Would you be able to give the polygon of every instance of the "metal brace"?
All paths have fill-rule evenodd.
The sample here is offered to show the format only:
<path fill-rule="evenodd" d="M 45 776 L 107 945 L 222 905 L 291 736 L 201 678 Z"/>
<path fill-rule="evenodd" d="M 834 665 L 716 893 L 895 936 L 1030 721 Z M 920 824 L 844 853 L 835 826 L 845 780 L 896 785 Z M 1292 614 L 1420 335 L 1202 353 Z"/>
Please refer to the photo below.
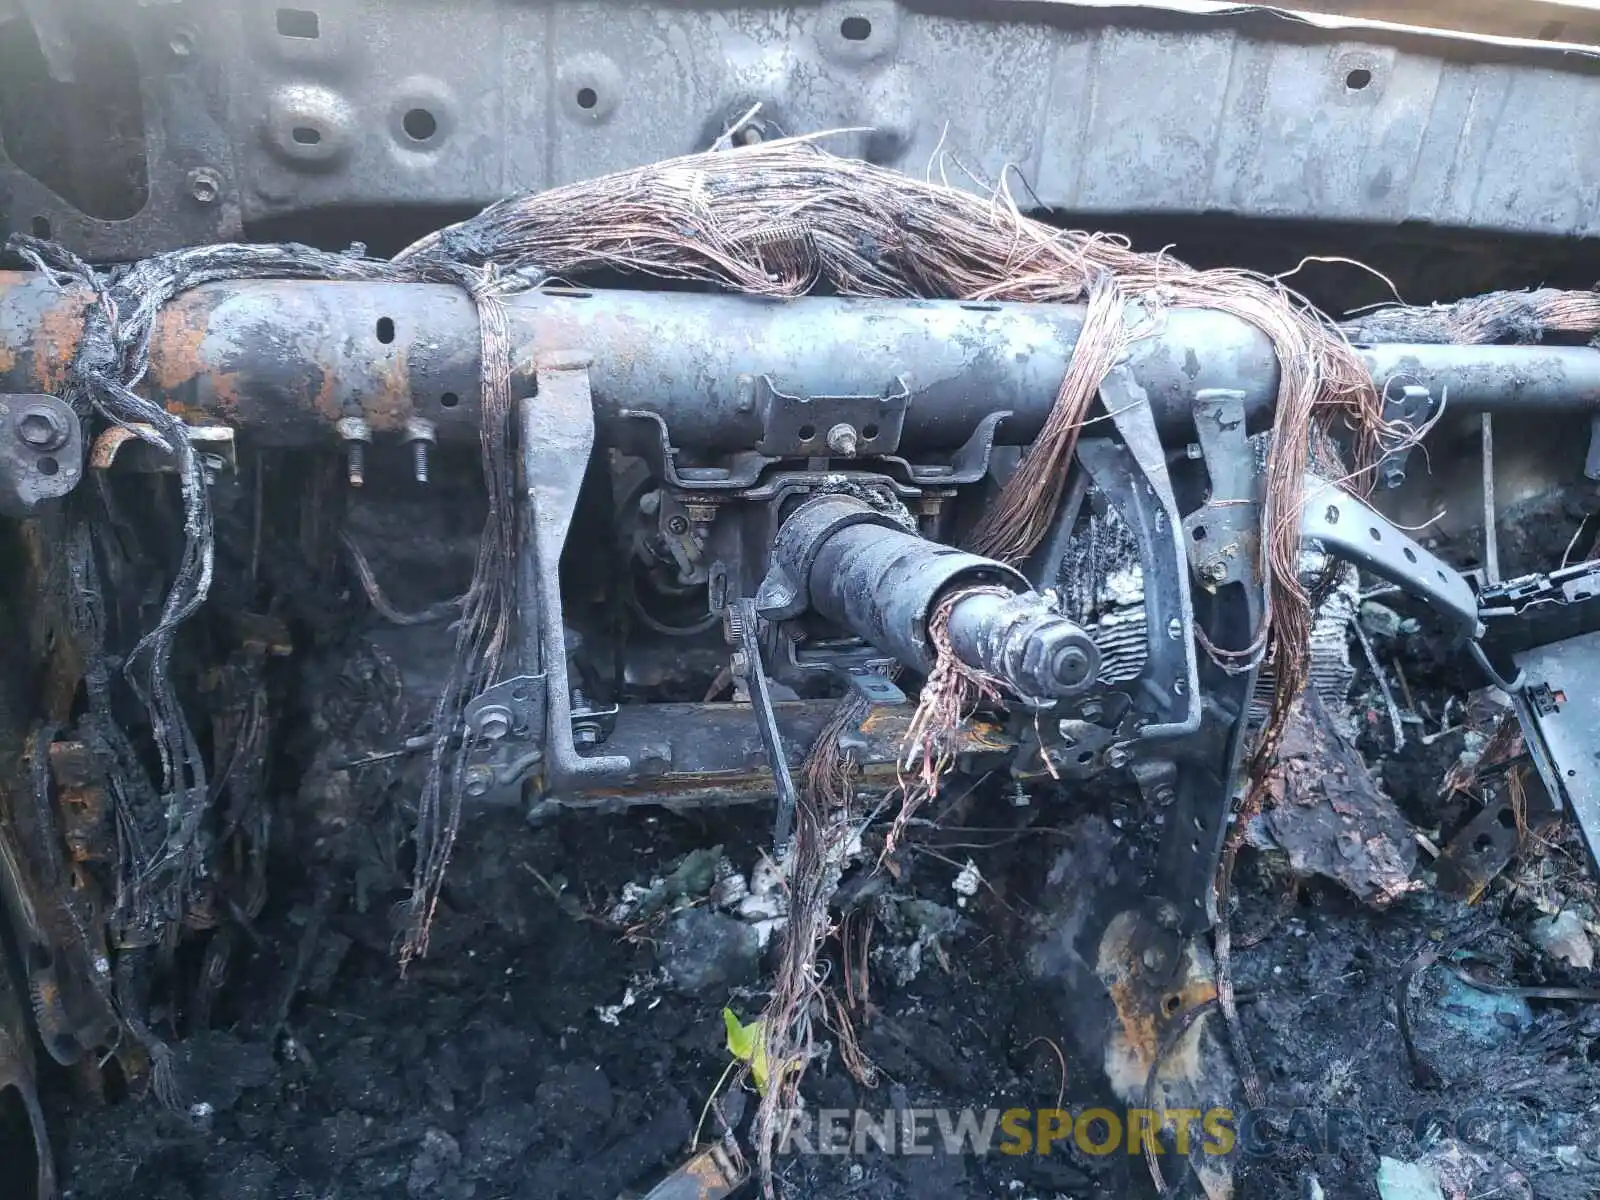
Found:
<path fill-rule="evenodd" d="M 890 677 L 870 667 L 850 667 L 844 676 L 848 690 L 867 702 L 868 711 L 855 728 L 845 730 L 840 734 L 839 745 L 842 750 L 852 750 L 863 753 L 870 749 L 870 740 L 864 732 L 864 726 L 876 714 L 887 710 L 906 707 L 909 703 L 907 696 Z M 891 663 L 883 663 L 884 669 L 888 669 Z"/>
<path fill-rule="evenodd" d="M 542 709 L 538 701 L 544 694 L 546 675 L 539 674 L 514 676 L 484 690 L 470 702 L 465 711 L 467 725 L 474 735 L 486 741 L 537 742 L 542 731 L 541 724 Z"/>
<path fill-rule="evenodd" d="M 1403 422 L 1413 429 L 1420 429 L 1431 413 L 1433 407 L 1430 388 L 1422 385 L 1408 384 L 1395 389 L 1385 389 L 1383 416 L 1385 422 Z M 1385 453 L 1378 463 L 1379 480 L 1384 488 L 1393 489 L 1402 485 L 1406 478 L 1406 468 L 1413 446 L 1409 445 Z"/>
<path fill-rule="evenodd" d="M 766 374 L 753 381 L 755 405 L 763 421 L 763 435 L 756 448 L 761 454 L 779 457 L 806 456 L 852 458 L 858 454 L 878 456 L 897 450 L 910 395 L 905 379 L 897 376 L 880 395 L 807 396 L 782 392 Z"/>
<path fill-rule="evenodd" d="M 1212 588 L 1235 582 L 1254 587 L 1260 540 L 1260 511 L 1255 457 L 1246 434 L 1244 392 L 1226 389 L 1205 389 L 1197 394 L 1194 415 L 1202 455 L 1212 488 L 1204 507 L 1183 519 L 1191 565 L 1197 578 Z"/>
<path fill-rule="evenodd" d="M 632 444 L 668 484 L 681 490 L 706 493 L 737 491 L 743 493 L 742 499 L 766 499 L 767 493 L 753 490 L 766 470 L 782 459 L 751 451 L 730 455 L 723 466 L 680 466 L 677 461 L 679 450 L 672 445 L 669 428 L 660 414 L 650 410 L 621 409 L 618 416 L 650 425 L 650 430 Z M 987 474 L 999 425 L 1014 415 L 1011 410 L 997 410 L 986 415 L 974 428 L 968 439 L 942 462 L 916 462 L 876 449 L 882 438 L 861 450 L 870 451 L 878 468 L 895 480 L 896 486 L 909 495 L 924 487 L 944 488 L 976 482 Z"/>
<path fill-rule="evenodd" d="M 1146 694 L 1159 696 L 1158 707 L 1175 715 L 1173 720 L 1146 724 L 1139 732 L 1143 738 L 1177 737 L 1192 733 L 1199 725 L 1201 712 L 1196 650 L 1192 636 L 1193 604 L 1185 570 L 1186 554 L 1181 520 L 1148 395 L 1124 363 L 1113 367 L 1100 386 L 1101 401 L 1123 444 L 1119 447 L 1101 438 L 1079 441 L 1078 459 L 1144 544 L 1157 556 L 1146 572 L 1147 640 L 1149 651 L 1146 669 L 1137 683 Z M 1161 668 L 1179 655 L 1183 665 L 1176 671 Z"/>
<path fill-rule="evenodd" d="M 1199 731 L 1177 748 L 1183 760 L 1157 773 L 1156 763 L 1139 764 L 1151 772 L 1151 790 L 1166 808 L 1158 869 L 1161 891 L 1174 902 L 1178 929 L 1197 934 L 1216 919 L 1213 884 L 1228 830 L 1233 798 L 1240 777 L 1249 724 L 1248 713 L 1260 668 L 1258 655 L 1237 663 L 1209 659 L 1200 665 L 1206 699 Z M 1209 388 L 1197 395 L 1194 416 L 1210 489 L 1206 505 L 1184 520 L 1191 566 L 1210 593 L 1204 597 L 1206 630 L 1218 645 L 1231 649 L 1245 649 L 1257 633 L 1264 605 L 1258 562 L 1260 542 L 1260 482 L 1254 450 L 1248 437 L 1242 393 Z"/>
<path fill-rule="evenodd" d="M 777 724 L 770 690 L 764 668 L 758 632 L 758 617 L 754 600 L 742 597 L 730 607 L 730 628 L 737 640 L 739 650 L 733 666 L 745 683 L 774 779 L 777 803 L 774 831 L 774 851 L 782 855 L 792 833 L 798 798 Z"/>
<path fill-rule="evenodd" d="M 69 493 L 82 479 L 84 450 L 80 419 L 70 406 L 55 396 L 0 394 L 0 513 L 21 518 L 34 514 L 42 506 Z"/>
<path fill-rule="evenodd" d="M 1319 541 L 1329 553 L 1348 560 L 1422 598 L 1454 622 L 1460 634 L 1474 641 L 1483 635 L 1478 599 L 1468 579 L 1402 532 L 1356 496 L 1316 476 L 1307 475 L 1301 528 L 1305 538 Z"/>
<path fill-rule="evenodd" d="M 633 768 L 629 757 L 617 755 L 583 756 L 576 746 L 559 572 L 562 553 L 594 446 L 595 426 L 587 356 L 551 353 L 537 361 L 537 394 L 519 399 L 518 414 L 526 495 L 530 517 L 534 581 L 538 598 L 538 646 L 545 672 L 547 783 L 552 792 L 568 779 L 624 776 Z"/>

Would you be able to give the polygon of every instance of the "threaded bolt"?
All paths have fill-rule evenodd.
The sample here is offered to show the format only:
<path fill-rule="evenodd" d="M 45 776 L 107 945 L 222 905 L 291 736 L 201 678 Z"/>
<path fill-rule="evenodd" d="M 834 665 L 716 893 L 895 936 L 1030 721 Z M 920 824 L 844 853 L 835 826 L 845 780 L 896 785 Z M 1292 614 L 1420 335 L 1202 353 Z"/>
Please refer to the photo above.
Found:
<path fill-rule="evenodd" d="M 365 448 L 372 439 L 371 429 L 365 420 L 359 417 L 347 417 L 339 420 L 336 429 L 345 447 L 347 459 L 347 476 L 350 487 L 360 487 L 364 486 L 365 468 Z"/>
<path fill-rule="evenodd" d="M 433 422 L 423 418 L 412 417 L 406 423 L 406 438 L 411 446 L 413 465 L 413 476 L 416 483 L 424 485 L 429 482 L 429 461 L 430 447 L 436 440 L 436 431 Z"/>

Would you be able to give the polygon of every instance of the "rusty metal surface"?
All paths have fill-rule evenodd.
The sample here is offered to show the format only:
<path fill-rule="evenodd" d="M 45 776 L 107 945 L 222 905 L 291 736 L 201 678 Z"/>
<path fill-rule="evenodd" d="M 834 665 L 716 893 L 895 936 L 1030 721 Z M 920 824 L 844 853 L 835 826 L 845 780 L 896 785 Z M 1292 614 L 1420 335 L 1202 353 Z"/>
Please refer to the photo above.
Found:
<path fill-rule="evenodd" d="M 642 409 L 665 417 L 675 446 L 702 457 L 748 450 L 764 435 L 751 384 L 762 374 L 802 394 L 871 393 L 902 372 L 909 392 L 901 449 L 954 449 L 994 411 L 1009 410 L 997 440 L 1020 445 L 1034 438 L 1052 405 L 1083 321 L 1080 306 L 806 298 L 784 302 L 733 296 L 619 291 L 534 291 L 510 299 L 509 321 L 517 356 L 578 351 L 590 356 L 597 423 L 603 438 L 635 450 L 655 432 L 627 414 Z M 186 420 L 245 428 L 255 445 L 337 446 L 336 422 L 359 415 L 379 440 L 402 445 L 415 418 L 431 421 L 440 443 L 477 444 L 479 420 L 479 335 L 475 309 L 463 292 L 445 285 L 254 281 L 205 285 L 179 295 L 157 317 L 144 390 Z M 1165 435 L 1188 436 L 1196 395 L 1207 388 L 1237 388 L 1253 429 L 1269 416 L 1277 388 L 1277 364 L 1265 335 L 1240 320 L 1207 309 L 1165 313 L 1161 334 L 1135 342 L 1128 363 Z M 1362 355 L 1377 382 L 1398 374 L 1446 386 L 1456 411 L 1586 407 L 1600 403 L 1600 352 L 1584 347 L 1538 346 L 1432 347 L 1399 344 L 1368 347 Z M 62 386 L 80 335 L 88 293 L 26 273 L 0 273 L 0 389 L 48 393 Z"/>
<path fill-rule="evenodd" d="M 1082 323 L 1081 306 L 807 298 L 787 303 L 743 297 L 617 290 L 601 292 L 531 292 L 511 299 L 509 317 L 517 354 L 583 352 L 591 358 L 597 421 L 612 439 L 636 439 L 649 433 L 623 410 L 651 409 L 665 416 L 676 445 L 704 452 L 746 451 L 764 436 L 751 382 L 761 374 L 807 395 L 878 391 L 893 373 L 907 370 L 910 395 L 901 448 L 957 448 L 997 408 L 1015 413 L 1000 428 L 1001 441 L 1019 444 L 1035 436 L 1055 398 Z M 185 418 L 248 427 L 258 445 L 336 444 L 334 425 L 344 417 L 361 416 L 379 440 L 403 441 L 414 416 L 433 421 L 440 442 L 476 443 L 479 418 L 479 335 L 475 309 L 462 291 L 444 285 L 272 282 L 210 284 L 179 295 L 156 319 L 145 391 Z M 1196 388 L 1238 383 L 1258 419 L 1268 413 L 1276 387 L 1276 362 L 1262 333 L 1221 313 L 1186 309 L 1169 314 L 1162 337 L 1139 341 L 1131 359 L 1162 413 L 1184 425 Z M 60 384 L 71 358 L 87 298 L 80 289 L 61 290 L 35 275 L 0 273 L 0 342 L 34 351 L 0 356 L 0 386 Z"/>
<path fill-rule="evenodd" d="M 628 757 L 635 765 L 634 773 L 624 782 L 587 785 L 575 779 L 559 794 L 562 803 L 605 811 L 643 803 L 685 808 L 769 800 L 775 792 L 765 748 L 750 707 L 742 703 L 632 705 L 622 707 L 605 749 Z M 861 768 L 858 784 L 863 790 L 888 789 L 897 783 L 899 758 L 914 709 L 910 704 L 876 706 L 863 721 L 858 734 L 846 738 Z M 779 701 L 772 706 L 788 762 L 795 770 L 838 705 L 835 700 Z M 1015 744 L 999 725 L 975 719 L 962 728 L 958 754 L 971 758 L 1008 753 Z"/>

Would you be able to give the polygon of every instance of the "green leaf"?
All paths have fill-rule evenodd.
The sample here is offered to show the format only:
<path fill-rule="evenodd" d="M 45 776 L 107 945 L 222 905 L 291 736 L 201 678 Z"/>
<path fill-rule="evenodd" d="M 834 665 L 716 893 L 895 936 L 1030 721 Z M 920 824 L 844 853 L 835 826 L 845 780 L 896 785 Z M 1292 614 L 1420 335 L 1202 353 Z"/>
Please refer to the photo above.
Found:
<path fill-rule="evenodd" d="M 770 1080 L 766 1053 L 764 1019 L 759 1018 L 747 1025 L 742 1023 L 732 1010 L 725 1007 L 722 1013 L 727 1033 L 727 1048 L 735 1058 L 748 1064 L 759 1091 L 764 1094 Z"/>

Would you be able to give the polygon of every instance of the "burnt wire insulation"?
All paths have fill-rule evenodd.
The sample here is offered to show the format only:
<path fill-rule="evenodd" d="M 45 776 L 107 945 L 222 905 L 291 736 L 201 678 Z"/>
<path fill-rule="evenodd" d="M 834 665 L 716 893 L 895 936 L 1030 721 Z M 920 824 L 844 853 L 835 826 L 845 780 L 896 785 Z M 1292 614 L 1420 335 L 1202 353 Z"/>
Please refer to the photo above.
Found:
<path fill-rule="evenodd" d="M 89 495 L 102 506 L 98 514 L 76 505 L 68 547 L 74 623 L 84 643 L 88 738 L 106 770 L 115 803 L 123 858 L 116 914 L 125 944 L 149 944 L 182 918 L 196 898 L 195 881 L 204 871 L 204 844 L 199 835 L 209 796 L 205 759 L 176 692 L 170 670 L 177 630 L 205 601 L 212 581 L 214 554 L 212 517 L 201 460 L 188 440 L 185 422 L 135 391 L 147 373 L 150 336 L 159 311 L 174 296 L 207 282 L 245 278 L 379 279 L 402 277 L 389 265 L 297 246 L 213 246 L 175 251 L 101 274 L 57 244 L 13 234 L 7 246 L 57 283 L 83 285 L 95 297 L 84 312 L 82 337 L 60 394 L 86 422 L 94 416 L 127 428 L 174 459 L 183 506 L 182 547 L 156 621 L 125 653 L 118 672 L 145 713 L 160 768 L 152 781 L 114 713 L 97 558 L 86 531 L 104 546 L 108 500 L 103 490 Z"/>
<path fill-rule="evenodd" d="M 483 458 L 491 512 L 459 631 L 455 669 L 435 715 L 439 735 L 417 814 L 418 865 L 402 957 L 419 952 L 458 823 L 465 745 L 456 735 L 469 691 L 490 681 L 504 653 L 511 612 L 508 439 L 509 345 L 496 297 L 510 287 L 603 271 L 700 282 L 747 293 L 787 297 L 822 288 L 843 295 L 1090 302 L 1090 317 L 1045 433 L 982 533 L 1008 559 L 1036 543 L 1060 493 L 1061 477 L 1086 406 L 1129 336 L 1123 302 L 1142 305 L 1141 332 L 1154 332 L 1169 305 L 1209 306 L 1243 317 L 1269 333 L 1279 351 L 1281 381 L 1266 507 L 1267 622 L 1278 645 L 1277 695 L 1270 729 L 1303 683 L 1309 604 L 1297 576 L 1301 479 L 1313 415 L 1343 419 L 1355 429 L 1358 471 L 1372 464 L 1382 431 L 1378 399 L 1359 361 L 1337 330 L 1272 280 L 1238 271 L 1196 271 L 1168 256 L 1139 254 L 1120 239 L 1058 230 L 1022 216 L 1007 194 L 986 198 L 825 153 L 809 140 L 787 140 L 681 158 L 494 204 L 478 216 L 430 235 L 386 263 L 295 246 L 216 246 L 173 252 L 100 275 L 52 243 L 14 236 L 10 245 L 42 271 L 93 289 L 83 340 L 63 392 L 79 413 L 133 426 L 175 458 L 183 501 L 183 550 L 159 618 L 135 645 L 120 671 L 147 714 L 161 769 L 149 787 L 130 776 L 107 703 L 95 706 L 103 761 L 115 762 L 128 832 L 128 889 L 121 917 L 147 934 L 180 916 L 202 853 L 197 835 L 207 796 L 205 765 L 169 676 L 174 637 L 209 591 L 213 555 L 211 519 L 201 467 L 180 419 L 139 394 L 154 317 L 173 295 L 208 281 L 247 278 L 452 281 L 470 291 L 479 304 L 484 331 Z"/>
<path fill-rule="evenodd" d="M 123 860 L 117 910 L 123 944 L 151 944 L 199 901 L 194 883 L 205 867 L 201 825 L 209 796 L 205 764 L 170 677 L 174 639 L 210 590 L 214 536 L 202 469 L 181 420 L 139 394 L 154 317 L 173 295 L 204 282 L 239 278 L 435 279 L 468 289 L 479 307 L 483 345 L 482 459 L 489 509 L 472 583 L 464 602 L 452 669 L 434 713 L 433 748 L 415 819 L 416 866 L 399 953 L 403 963 L 427 951 L 429 926 L 460 821 L 469 736 L 462 731 L 465 704 L 499 675 L 516 611 L 510 446 L 510 345 L 499 297 L 512 286 L 602 272 L 690 281 L 763 296 L 796 296 L 816 289 L 857 296 L 1089 302 L 1089 316 L 1045 431 L 979 531 L 979 544 L 1012 562 L 1038 543 L 1058 501 L 1078 430 L 1103 378 L 1130 340 L 1128 306 L 1140 306 L 1139 334 L 1158 331 L 1161 311 L 1172 304 L 1218 308 L 1258 325 L 1277 346 L 1282 375 L 1265 512 L 1267 616 L 1279 662 L 1272 729 L 1304 682 L 1310 604 L 1298 581 L 1300 495 L 1313 416 L 1354 428 L 1358 470 L 1372 466 L 1381 441 L 1380 405 L 1364 369 L 1338 331 L 1273 281 L 1238 271 L 1196 271 L 1167 256 L 1138 254 L 1120 239 L 1058 230 L 1023 217 L 1007 193 L 985 198 L 824 153 L 812 142 L 792 140 L 682 158 L 503 202 L 420 241 L 387 263 L 293 247 L 216 246 L 163 255 L 101 275 L 56 246 L 21 237 L 10 245 L 42 271 L 93 290 L 83 340 L 62 393 L 81 415 L 133 426 L 175 459 L 183 503 L 182 551 L 159 616 L 122 663 L 120 673 L 147 716 L 160 770 L 150 779 L 115 711 L 95 551 L 74 538 L 73 609 L 84 642 L 91 742 L 110 779 Z M 807 1020 L 838 855 L 848 769 L 834 736 L 815 747 L 789 873 L 793 914 L 768 1022 L 769 1060 L 778 1067 L 773 1094 L 791 1094 L 799 1075 L 783 1068 L 808 1054 Z M 983 691 L 933 632 L 939 656 L 906 755 L 915 775 L 904 787 L 898 828 L 935 789 L 959 718 Z M 112 522 L 103 488 L 96 520 L 78 508 L 103 550 Z M 762 1174 L 771 1191 L 771 1128 L 763 1125 Z"/>
<path fill-rule="evenodd" d="M 497 681 L 516 622 L 515 476 L 510 441 L 511 411 L 511 343 L 503 298 L 509 283 L 494 269 L 454 265 L 443 270 L 474 297 L 480 316 L 483 396 L 480 460 L 489 504 L 471 585 L 464 601 L 451 671 L 433 714 L 434 741 L 419 806 L 415 835 L 417 858 L 400 955 L 402 965 L 427 952 L 430 924 L 461 820 L 468 755 L 474 735 L 464 733 L 466 704 Z"/>
<path fill-rule="evenodd" d="M 786 867 L 789 884 L 789 911 L 771 995 L 762 1022 L 769 1083 L 759 1106 L 755 1127 L 760 1172 L 767 1195 L 773 1195 L 772 1170 L 782 1113 L 797 1109 L 799 1082 L 813 1053 L 813 1001 L 820 1001 L 824 980 L 817 966 L 821 945 L 830 931 L 829 911 L 860 816 L 855 810 L 854 763 L 840 741 L 857 728 L 870 712 L 867 702 L 852 691 L 840 703 L 816 739 L 803 766 L 797 806 L 795 833 Z"/>

